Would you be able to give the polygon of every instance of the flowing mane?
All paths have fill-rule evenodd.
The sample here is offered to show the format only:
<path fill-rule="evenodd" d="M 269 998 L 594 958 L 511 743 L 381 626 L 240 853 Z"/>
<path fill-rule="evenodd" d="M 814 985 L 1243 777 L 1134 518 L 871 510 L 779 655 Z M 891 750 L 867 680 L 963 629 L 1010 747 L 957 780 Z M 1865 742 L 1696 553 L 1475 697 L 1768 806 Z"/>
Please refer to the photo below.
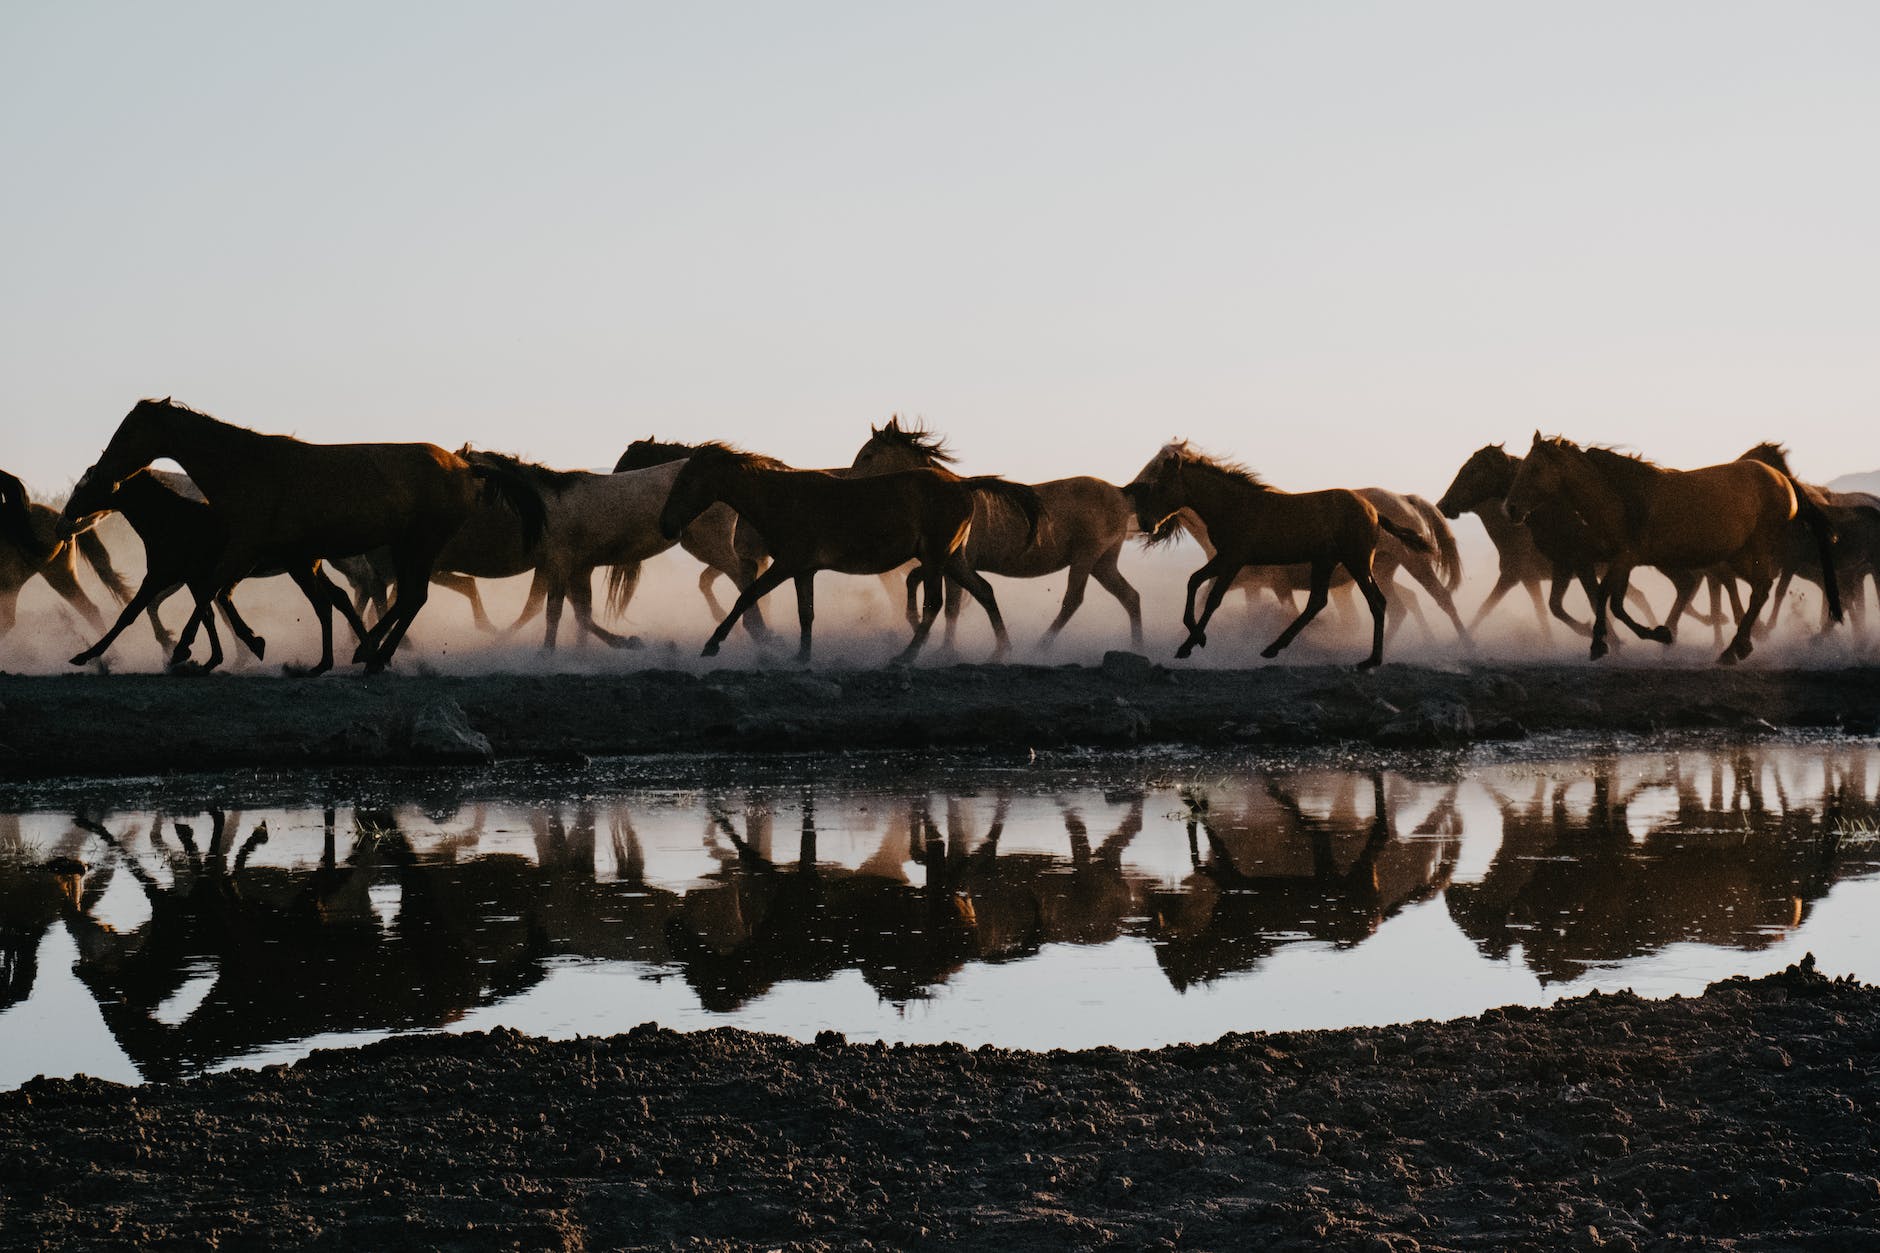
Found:
<path fill-rule="evenodd" d="M 1151 463 L 1152 468 L 1160 463 L 1177 464 L 1185 468 L 1196 468 L 1220 474 L 1261 491 L 1275 490 L 1254 471 L 1241 462 L 1207 454 L 1197 449 L 1188 440 L 1173 440 L 1162 449 Z"/>
<path fill-rule="evenodd" d="M 662 441 L 652 436 L 631 442 L 613 467 L 616 473 L 626 470 L 645 468 L 691 457 L 698 445 L 669 441 Z"/>
<path fill-rule="evenodd" d="M 1746 451 L 1739 459 L 1758 461 L 1770 466 L 1790 478 L 1794 477 L 1787 462 L 1788 449 L 1785 445 L 1772 441 L 1765 441 Z"/>
<path fill-rule="evenodd" d="M 900 446 L 931 462 L 951 465 L 957 460 L 956 456 L 947 446 L 945 438 L 922 424 L 904 426 L 896 414 L 883 427 L 871 427 L 871 441 L 879 441 Z"/>
<path fill-rule="evenodd" d="M 707 461 L 731 461 L 748 468 L 764 470 L 790 470 L 795 468 L 771 456 L 746 450 L 722 441 L 713 440 L 699 443 L 692 446 L 688 459 L 701 459 Z"/>
<path fill-rule="evenodd" d="M 459 455 L 474 464 L 492 465 L 515 472 L 529 479 L 541 490 L 562 492 L 586 478 L 590 472 L 578 470 L 559 470 L 539 463 L 527 461 L 510 454 L 475 449 L 466 443 L 459 451 Z"/>

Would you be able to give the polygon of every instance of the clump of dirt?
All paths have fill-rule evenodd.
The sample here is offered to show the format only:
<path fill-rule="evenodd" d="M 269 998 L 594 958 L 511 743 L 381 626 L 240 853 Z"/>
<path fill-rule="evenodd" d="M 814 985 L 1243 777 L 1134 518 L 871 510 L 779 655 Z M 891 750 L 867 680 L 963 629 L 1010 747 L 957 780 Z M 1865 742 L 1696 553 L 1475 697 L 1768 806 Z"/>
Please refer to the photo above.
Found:
<path fill-rule="evenodd" d="M 1734 671 L 1576 665 L 1441 670 L 1393 665 L 1363 676 L 1341 668 L 1305 666 L 1239 670 L 1171 669 L 1134 655 L 1112 653 L 1098 666 L 977 665 L 861 670 L 644 670 L 614 674 L 539 674 L 332 676 L 310 682 L 251 676 L 0 676 L 0 777 L 99 776 L 258 766 L 373 765 L 707 751 L 815 750 L 894 747 L 1048 748 L 1156 744 L 1313 747 L 1355 741 L 1404 747 L 1445 747 L 1545 733 L 1698 731 L 1756 734 L 1783 727 L 1874 733 L 1880 702 L 1880 669 Z"/>
<path fill-rule="evenodd" d="M 404 1038 L 286 1066 L 132 1089 L 91 1080 L 37 1081 L 0 1098 L 0 1242 L 13 1248 L 124 1245 L 483 1248 L 692 1247 L 906 1248 L 923 1241 L 986 1249 L 1092 1246 L 1424 1249 L 1739 1247 L 1880 1248 L 1880 990 L 1820 976 L 1809 962 L 1772 977 L 1715 984 L 1700 998 L 1651 1002 L 1620 993 L 1447 1023 L 1229 1038 L 1155 1051 L 1029 1052 L 851 1044 L 829 1033 L 809 1044 L 721 1029 L 686 1036 L 648 1026 L 614 1038 L 551 1043 L 510 1033 Z"/>

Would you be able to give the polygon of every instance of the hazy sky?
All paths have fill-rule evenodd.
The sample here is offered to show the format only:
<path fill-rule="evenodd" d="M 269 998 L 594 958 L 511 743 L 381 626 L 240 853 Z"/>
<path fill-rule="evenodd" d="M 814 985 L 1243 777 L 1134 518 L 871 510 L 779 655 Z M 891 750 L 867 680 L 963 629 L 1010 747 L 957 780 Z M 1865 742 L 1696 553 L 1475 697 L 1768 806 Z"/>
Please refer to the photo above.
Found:
<path fill-rule="evenodd" d="M 1726 459 L 1765 436 L 1789 441 L 1810 478 L 1880 466 L 1880 73 L 1880 5 L 1856 4 L 1075 3 L 111 4 L 9 0 L 0 9 L 0 465 L 54 490 L 85 468 L 136 397 L 169 394 L 232 421 L 315 439 L 465 439 L 567 465 L 608 464 L 631 437 L 727 437 L 807 465 L 847 463 L 872 420 L 917 413 L 951 435 L 970 471 L 1127 478 L 1175 433 L 1246 458 L 1283 486 L 1378 483 L 1435 495 L 1473 447 L 1546 427 L 1690 466 Z"/>

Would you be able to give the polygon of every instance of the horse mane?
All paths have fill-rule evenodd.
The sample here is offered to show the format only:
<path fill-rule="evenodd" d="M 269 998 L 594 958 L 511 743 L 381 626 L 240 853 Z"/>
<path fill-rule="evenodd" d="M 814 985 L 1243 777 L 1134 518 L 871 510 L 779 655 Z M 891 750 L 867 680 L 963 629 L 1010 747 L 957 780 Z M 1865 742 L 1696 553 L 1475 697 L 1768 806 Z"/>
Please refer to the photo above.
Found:
<path fill-rule="evenodd" d="M 723 441 L 713 440 L 693 445 L 689 460 L 730 461 L 749 468 L 767 470 L 790 470 L 795 468 L 782 461 L 767 455 L 746 450 Z"/>
<path fill-rule="evenodd" d="M 235 430 L 259 434 L 251 428 L 225 421 L 205 412 L 174 400 L 170 397 L 156 398 L 146 397 L 138 400 L 132 412 L 147 409 L 166 410 L 203 419 L 215 423 L 219 426 Z"/>
<path fill-rule="evenodd" d="M 1766 441 L 1756 445 L 1744 453 L 1738 460 L 1758 461 L 1770 466 L 1790 478 L 1794 477 L 1787 463 L 1788 449 L 1786 445 L 1772 441 Z"/>
<path fill-rule="evenodd" d="M 899 445 L 925 459 L 942 464 L 954 464 L 958 458 L 947 446 L 945 438 L 922 423 L 904 426 L 898 414 L 881 427 L 871 427 L 871 441 L 878 440 Z"/>
<path fill-rule="evenodd" d="M 527 461 L 513 455 L 493 451 L 476 449 L 466 444 L 458 452 L 467 461 L 496 465 L 521 475 L 533 482 L 539 489 L 559 492 L 564 491 L 588 477 L 588 472 L 579 470 L 558 470 L 539 463 Z"/>
<path fill-rule="evenodd" d="M 1153 462 L 1172 461 L 1186 467 L 1193 467 L 1216 472 L 1262 492 L 1275 490 L 1254 471 L 1242 462 L 1208 454 L 1196 449 L 1188 440 L 1173 440 L 1160 451 Z"/>
<path fill-rule="evenodd" d="M 631 442 L 615 464 L 614 471 L 619 472 L 630 469 L 647 468 L 688 458 L 693 455 L 698 446 L 693 444 L 671 441 L 664 441 L 651 436 Z"/>

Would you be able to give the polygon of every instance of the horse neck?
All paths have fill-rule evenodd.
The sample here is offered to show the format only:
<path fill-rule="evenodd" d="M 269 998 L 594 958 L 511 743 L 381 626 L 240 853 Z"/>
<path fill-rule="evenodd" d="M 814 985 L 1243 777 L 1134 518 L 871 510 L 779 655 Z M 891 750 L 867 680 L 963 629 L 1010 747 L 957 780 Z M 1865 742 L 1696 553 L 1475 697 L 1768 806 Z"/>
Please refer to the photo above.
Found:
<path fill-rule="evenodd" d="M 877 460 L 866 469 L 870 473 L 885 473 L 911 469 L 942 468 L 931 455 L 906 445 L 892 442 L 870 443 L 877 453 Z M 861 466 L 857 464 L 848 468 L 859 471 Z M 857 463 L 861 459 L 858 453 Z"/>
<path fill-rule="evenodd" d="M 204 415 L 173 408 L 163 411 L 155 443 L 157 457 L 166 457 L 177 462 L 205 495 L 213 498 L 220 489 L 241 478 L 252 465 L 251 456 L 258 443 L 270 438 Z"/>
<path fill-rule="evenodd" d="M 1190 462 L 1183 466 L 1184 505 L 1197 515 L 1212 535 L 1219 533 L 1221 525 L 1259 505 L 1271 490 L 1237 475 L 1202 462 Z"/>
<path fill-rule="evenodd" d="M 1607 475 L 1584 452 L 1563 458 L 1566 468 L 1562 478 L 1569 501 L 1594 532 L 1605 538 L 1617 540 L 1629 530 L 1628 522 L 1638 516 L 1637 506 L 1642 502 L 1633 486 L 1616 475 Z"/>

